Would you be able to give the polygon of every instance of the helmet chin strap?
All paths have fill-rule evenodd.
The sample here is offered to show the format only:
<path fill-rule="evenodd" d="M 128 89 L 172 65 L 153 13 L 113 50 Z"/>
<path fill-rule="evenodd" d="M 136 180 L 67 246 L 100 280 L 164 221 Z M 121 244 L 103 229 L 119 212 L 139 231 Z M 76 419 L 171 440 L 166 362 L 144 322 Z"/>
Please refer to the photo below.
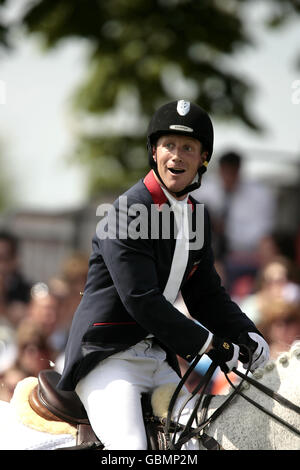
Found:
<path fill-rule="evenodd" d="M 198 171 L 192 183 L 188 185 L 182 190 L 178 192 L 173 192 L 173 193 L 176 197 L 180 197 L 193 191 L 197 189 L 201 186 L 201 179 L 202 174 L 206 171 L 206 166 L 202 166 Z M 158 171 L 156 163 L 153 167 L 153 169 L 158 178 L 166 190 L 170 192 L 168 188 L 165 184 Z"/>
<path fill-rule="evenodd" d="M 192 183 L 184 188 L 183 190 L 178 192 L 174 193 L 177 197 L 180 197 L 199 188 L 201 184 L 201 179 L 198 173 L 197 174 Z"/>

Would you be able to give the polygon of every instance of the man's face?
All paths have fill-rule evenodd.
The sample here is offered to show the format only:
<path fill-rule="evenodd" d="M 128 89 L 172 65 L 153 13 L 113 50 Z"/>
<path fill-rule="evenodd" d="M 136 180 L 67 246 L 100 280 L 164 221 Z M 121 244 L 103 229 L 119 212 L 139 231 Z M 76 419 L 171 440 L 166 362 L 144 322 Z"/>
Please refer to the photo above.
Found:
<path fill-rule="evenodd" d="M 37 296 L 33 298 L 30 304 L 29 309 L 29 314 L 30 318 L 32 318 L 36 325 L 39 325 L 43 331 L 49 334 L 53 332 L 58 320 L 58 303 L 56 299 L 50 295 L 46 295 L 44 296 Z"/>
<path fill-rule="evenodd" d="M 168 190 L 176 197 L 174 193 L 178 192 L 184 189 L 187 185 L 191 184 L 196 175 L 199 168 L 203 163 L 207 156 L 207 152 L 203 152 L 201 143 L 198 140 L 191 137 L 173 134 L 163 136 L 158 139 L 156 149 L 153 147 L 153 157 L 157 164 L 157 167 L 159 174 Z M 183 199 L 186 197 L 184 196 L 176 199 Z"/>

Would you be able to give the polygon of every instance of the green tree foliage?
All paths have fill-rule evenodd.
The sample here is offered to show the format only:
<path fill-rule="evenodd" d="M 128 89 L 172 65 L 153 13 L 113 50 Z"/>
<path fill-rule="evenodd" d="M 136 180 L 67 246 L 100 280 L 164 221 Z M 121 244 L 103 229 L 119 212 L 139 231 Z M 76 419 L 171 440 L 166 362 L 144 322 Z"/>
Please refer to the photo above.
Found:
<path fill-rule="evenodd" d="M 197 102 L 216 117 L 223 119 L 236 118 L 255 130 L 259 129 L 247 106 L 252 93 L 252 86 L 226 67 L 224 57 L 233 53 L 236 49 L 250 44 L 240 12 L 241 7 L 247 0 L 53 0 L 39 0 L 29 3 L 23 22 L 29 33 L 39 33 L 47 48 L 52 48 L 64 39 L 73 38 L 83 38 L 91 43 L 91 52 L 85 81 L 76 94 L 74 102 L 78 115 L 111 116 L 109 125 L 104 126 L 99 121 L 98 132 L 84 132 L 80 135 L 77 154 L 91 169 L 91 192 L 96 192 L 101 188 L 126 186 L 143 174 L 147 166 L 145 143 L 146 124 L 157 106 L 171 99 L 186 98 Z M 273 0 L 269 2 L 277 7 L 269 23 L 273 26 L 281 22 L 292 13 L 299 12 L 299 2 L 295 0 Z M 117 112 L 120 108 L 124 117 L 116 129 Z M 127 125 L 132 120 L 132 126 Z"/>

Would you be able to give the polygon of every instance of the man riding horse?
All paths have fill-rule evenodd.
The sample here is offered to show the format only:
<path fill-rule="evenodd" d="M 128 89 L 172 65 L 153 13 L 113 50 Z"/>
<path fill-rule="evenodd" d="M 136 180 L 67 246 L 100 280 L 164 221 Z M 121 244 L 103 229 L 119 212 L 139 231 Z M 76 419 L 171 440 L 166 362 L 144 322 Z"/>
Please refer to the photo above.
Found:
<path fill-rule="evenodd" d="M 142 393 L 151 391 L 161 385 L 169 383 L 179 384 L 180 376 L 177 355 L 189 361 L 205 353 L 227 372 L 237 366 L 241 343 L 252 350 L 252 370 L 265 364 L 269 356 L 268 345 L 253 323 L 230 298 L 222 285 L 214 266 L 208 213 L 189 193 L 199 187 L 213 151 L 213 126 L 209 115 L 196 104 L 181 100 L 162 105 L 153 116 L 148 128 L 147 143 L 151 170 L 146 176 L 116 200 L 101 223 L 94 238 L 87 281 L 81 302 L 74 316 L 66 349 L 64 370 L 58 386 L 61 390 L 76 390 L 85 408 L 94 431 L 107 450 L 139 450 L 148 449 L 140 398 Z M 174 303 L 180 291 L 192 318 L 186 316 L 175 307 Z"/>

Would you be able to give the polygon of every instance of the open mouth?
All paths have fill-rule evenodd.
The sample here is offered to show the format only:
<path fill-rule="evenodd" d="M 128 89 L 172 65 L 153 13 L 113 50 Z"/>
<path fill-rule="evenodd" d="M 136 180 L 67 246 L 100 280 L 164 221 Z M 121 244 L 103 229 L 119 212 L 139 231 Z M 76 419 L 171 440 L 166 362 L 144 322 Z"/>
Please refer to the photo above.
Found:
<path fill-rule="evenodd" d="M 184 169 L 168 168 L 169 171 L 173 174 L 180 174 L 185 172 L 185 170 Z"/>

